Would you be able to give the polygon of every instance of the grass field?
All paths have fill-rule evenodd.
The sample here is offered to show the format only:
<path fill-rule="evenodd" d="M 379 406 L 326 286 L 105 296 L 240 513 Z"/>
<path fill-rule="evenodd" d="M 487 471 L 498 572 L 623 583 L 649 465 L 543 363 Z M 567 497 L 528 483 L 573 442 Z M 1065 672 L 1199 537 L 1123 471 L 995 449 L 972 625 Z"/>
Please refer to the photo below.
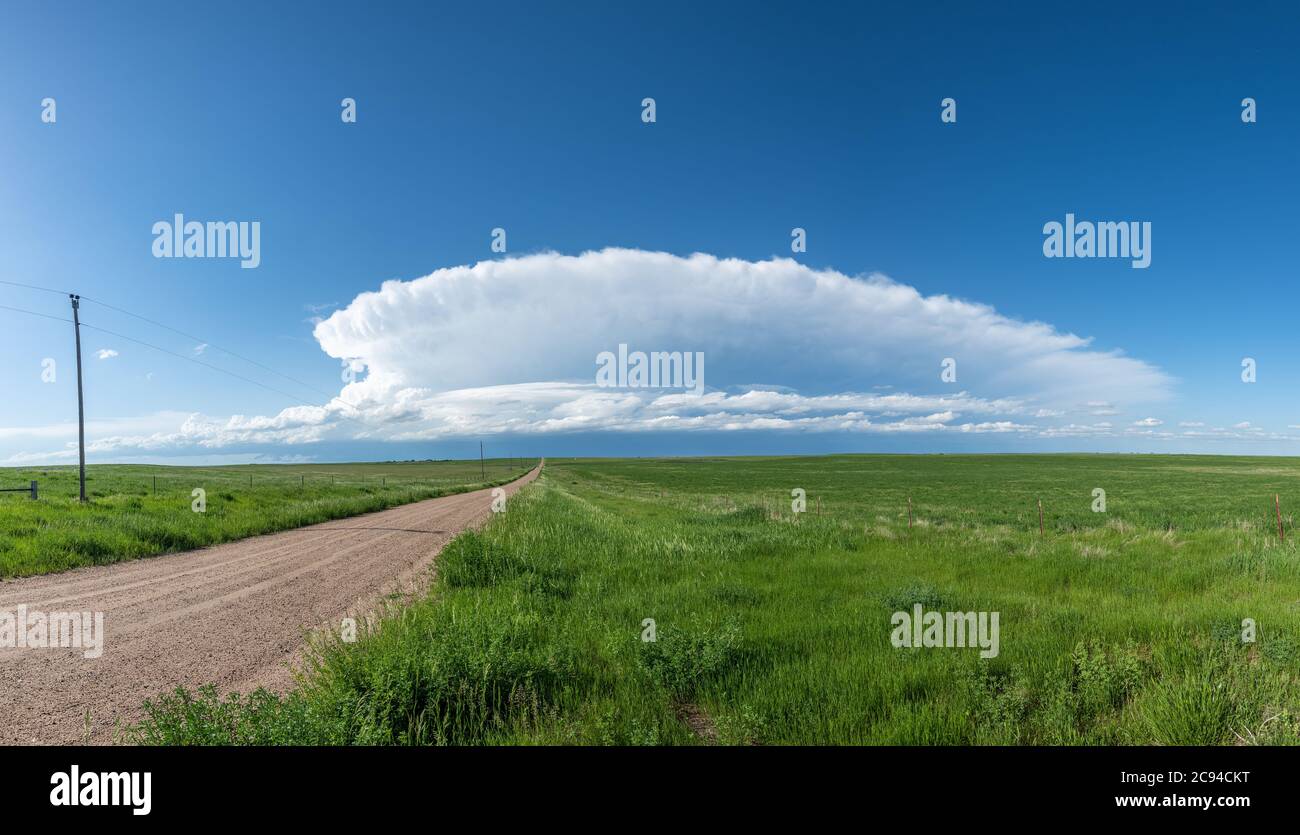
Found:
<path fill-rule="evenodd" d="M 357 643 L 321 642 L 314 667 L 294 693 L 225 699 L 213 692 L 171 694 L 149 705 L 149 719 L 126 738 L 147 743 L 616 744 L 1275 744 L 1300 742 L 1300 554 L 1278 540 L 1273 496 L 1280 493 L 1286 530 L 1300 501 L 1300 463 L 1288 458 L 1061 456 L 852 456 L 793 458 L 555 461 L 482 532 L 462 535 L 441 555 L 437 581 L 428 598 L 391 613 Z M 1000 612 L 1000 654 L 987 660 L 972 648 L 894 648 L 890 616 L 918 603 L 931 610 Z M 808 513 L 791 514 L 793 488 L 806 489 Z M 1241 640 L 1246 617 L 1258 624 L 1255 642 Z M 1106 490 L 1106 512 L 1094 512 L 1094 487 Z M 645 641 L 645 619 L 655 620 L 655 641 Z M 1038 499 L 1044 506 L 1044 534 L 1039 535 Z"/>
<path fill-rule="evenodd" d="M 253 465 L 199 468 L 123 465 L 100 465 L 87 467 L 87 505 L 80 505 L 77 467 L 0 469 L 0 487 L 26 487 L 32 479 L 38 482 L 38 501 L 31 501 L 27 493 L 0 492 L 0 579 L 107 563 L 198 547 L 382 509 L 400 504 L 511 481 L 536 464 L 534 459 L 493 459 L 481 466 L 479 461 L 458 461 L 312 465 Z M 195 489 L 205 490 L 205 511 L 195 513 Z"/>

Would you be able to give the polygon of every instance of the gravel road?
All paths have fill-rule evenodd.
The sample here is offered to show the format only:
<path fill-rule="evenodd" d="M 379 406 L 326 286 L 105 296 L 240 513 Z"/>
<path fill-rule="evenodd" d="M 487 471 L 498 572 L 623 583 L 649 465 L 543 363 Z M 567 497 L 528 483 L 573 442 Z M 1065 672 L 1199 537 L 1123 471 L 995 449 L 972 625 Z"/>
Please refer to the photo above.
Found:
<path fill-rule="evenodd" d="M 246 691 L 262 686 L 283 692 L 292 682 L 292 670 L 300 658 L 308 631 L 339 626 L 345 616 L 363 617 L 383 595 L 412 590 L 427 582 L 434 558 L 455 534 L 484 523 L 491 516 L 491 491 L 485 490 L 418 502 L 382 511 L 187 552 L 0 583 L 0 612 L 15 612 L 21 604 L 30 612 L 104 612 L 103 654 L 91 659 L 79 648 L 0 648 L 0 744 L 110 743 L 116 719 L 138 720 L 142 701 L 180 685 L 192 688 L 214 682 L 221 692 Z M 540 468 L 504 488 L 508 496 L 536 477 Z"/>

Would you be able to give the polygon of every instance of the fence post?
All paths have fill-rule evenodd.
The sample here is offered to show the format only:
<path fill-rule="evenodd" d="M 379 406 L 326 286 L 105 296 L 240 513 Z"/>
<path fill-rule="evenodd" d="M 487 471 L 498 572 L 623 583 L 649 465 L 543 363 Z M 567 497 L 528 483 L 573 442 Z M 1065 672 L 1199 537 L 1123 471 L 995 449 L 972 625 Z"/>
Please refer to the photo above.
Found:
<path fill-rule="evenodd" d="M 30 496 L 33 501 L 38 500 L 38 482 L 35 480 L 30 480 Z"/>

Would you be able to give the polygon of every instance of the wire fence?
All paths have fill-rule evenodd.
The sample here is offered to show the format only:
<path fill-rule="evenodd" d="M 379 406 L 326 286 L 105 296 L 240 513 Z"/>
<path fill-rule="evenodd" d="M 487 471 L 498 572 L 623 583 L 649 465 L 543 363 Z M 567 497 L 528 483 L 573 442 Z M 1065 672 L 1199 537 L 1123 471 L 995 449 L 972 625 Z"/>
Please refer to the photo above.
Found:
<path fill-rule="evenodd" d="M 36 500 L 39 498 L 38 491 L 38 481 L 31 480 L 28 487 L 8 488 L 0 488 L 0 493 L 28 493 L 31 500 Z"/>
<path fill-rule="evenodd" d="M 335 487 L 379 490 L 398 489 L 435 489 L 501 481 L 521 477 L 537 465 L 539 459 L 508 459 L 482 462 L 479 466 L 471 466 L 469 462 L 457 462 L 457 471 L 442 473 L 369 472 L 360 474 L 346 470 L 316 470 L 293 473 L 254 472 L 242 473 L 216 469 L 187 469 L 182 472 L 96 472 L 92 467 L 87 474 L 87 489 L 134 495 L 189 492 L 196 487 L 234 492 L 242 488 L 249 490 Z M 76 469 L 43 468 L 39 470 L 15 471 L 14 479 L 25 479 L 38 474 L 46 480 L 39 494 L 49 497 L 61 496 L 65 485 L 75 497 L 78 488 Z M 32 477 L 28 487 L 0 488 L 0 494 L 29 493 L 34 500 L 38 495 L 38 480 Z"/>

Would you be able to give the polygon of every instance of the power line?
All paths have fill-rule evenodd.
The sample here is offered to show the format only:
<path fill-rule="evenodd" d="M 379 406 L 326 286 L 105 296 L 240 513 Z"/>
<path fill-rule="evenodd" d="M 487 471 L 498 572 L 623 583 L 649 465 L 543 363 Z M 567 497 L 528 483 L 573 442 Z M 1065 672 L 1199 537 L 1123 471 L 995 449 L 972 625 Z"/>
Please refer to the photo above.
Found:
<path fill-rule="evenodd" d="M 336 401 L 353 415 L 357 414 L 358 409 L 335 395 L 329 395 L 329 401 L 325 404 L 318 404 L 284 391 L 220 367 L 162 347 L 97 326 L 82 322 L 81 327 L 90 329 L 146 347 L 218 372 L 292 399 L 302 404 L 318 408 L 327 408 L 329 404 Z"/>
<path fill-rule="evenodd" d="M 69 296 L 74 295 L 72 293 L 34 285 L 4 280 L 0 280 L 0 284 L 36 290 L 55 294 L 63 296 Z"/>
<path fill-rule="evenodd" d="M 292 394 L 222 368 L 185 355 L 107 329 L 82 322 L 81 327 L 103 332 L 108 335 L 128 341 L 216 371 L 284 396 L 288 397 L 305 405 L 314 406 L 319 405 Z"/>
<path fill-rule="evenodd" d="M 195 342 L 200 343 L 294 383 L 318 394 L 333 399 L 336 395 L 319 389 L 305 382 L 278 371 L 262 363 L 199 337 L 158 321 L 111 304 L 83 295 L 79 295 L 81 301 L 95 304 L 124 315 L 132 317 L 177 334 Z M 26 283 L 4 280 L 0 280 L 0 284 L 45 292 L 70 297 L 72 293 Z M 18 311 L 42 315 L 28 311 Z M 71 322 L 65 319 L 60 321 Z"/>
<path fill-rule="evenodd" d="M 320 390 L 309 384 L 288 375 L 284 374 L 257 361 L 241 355 L 233 351 L 155 320 L 89 297 L 81 296 L 81 300 L 90 302 L 114 311 L 140 320 L 172 332 L 258 367 L 266 371 L 324 396 L 333 398 L 333 394 Z"/>
<path fill-rule="evenodd" d="M 80 322 L 79 315 L 81 297 L 76 294 L 68 293 L 72 310 L 72 320 L 7 305 L 0 305 L 2 309 L 65 323 L 70 321 L 74 325 L 76 354 L 78 414 L 79 501 L 83 504 L 87 502 L 86 485 L 85 406 L 83 392 L 83 373 L 81 328 L 86 327 L 129 342 L 146 347 L 221 373 L 315 408 L 328 408 L 328 406 L 318 406 L 297 396 L 228 370 L 141 340 L 100 327 Z M 52 289 L 10 281 L 0 281 L 4 285 L 28 288 L 51 293 L 59 292 Z M 104 303 L 94 302 L 103 306 L 147 321 L 152 321 Z M 152 323 L 161 327 L 188 336 L 182 332 L 157 322 Z M 355 413 L 359 410 L 341 399 L 337 400 Z M 32 481 L 32 494 L 35 499 L 36 482 Z M 258 366 L 278 374 L 260 363 L 253 362 Z M 331 397 L 331 403 L 337 398 Z M 225 351 L 235 356 L 233 352 Z"/>
<path fill-rule="evenodd" d="M 317 404 L 298 396 L 212 364 L 197 359 L 114 331 L 84 322 L 80 322 L 81 327 L 87 328 L 149 348 L 218 372 L 309 406 L 324 408 L 333 402 L 338 402 L 354 416 L 358 411 L 356 407 L 333 394 L 320 390 L 258 362 L 157 321 L 106 303 L 78 295 L 79 301 L 87 301 L 146 322 L 202 343 L 296 383 L 330 399 L 323 405 Z M 0 304 L 0 308 L 65 323 L 74 323 L 70 319 Z M 19 282 L 0 280 L 1 284 L 63 295 L 63 291 Z"/>
<path fill-rule="evenodd" d="M 26 314 L 56 321 L 67 323 L 72 323 L 71 319 L 59 317 L 19 308 L 4 305 L 0 305 L 0 309 L 2 309 Z"/>
<path fill-rule="evenodd" d="M 317 405 L 296 396 L 219 367 L 119 333 L 87 323 L 81 322 L 80 327 L 94 330 L 150 348 L 222 373 L 282 395 L 307 405 Z M 0 309 L 27 314 L 64 323 L 73 323 L 72 319 L 50 315 L 6 305 L 0 305 Z M 8 284 L 13 282 L 0 282 Z"/>

